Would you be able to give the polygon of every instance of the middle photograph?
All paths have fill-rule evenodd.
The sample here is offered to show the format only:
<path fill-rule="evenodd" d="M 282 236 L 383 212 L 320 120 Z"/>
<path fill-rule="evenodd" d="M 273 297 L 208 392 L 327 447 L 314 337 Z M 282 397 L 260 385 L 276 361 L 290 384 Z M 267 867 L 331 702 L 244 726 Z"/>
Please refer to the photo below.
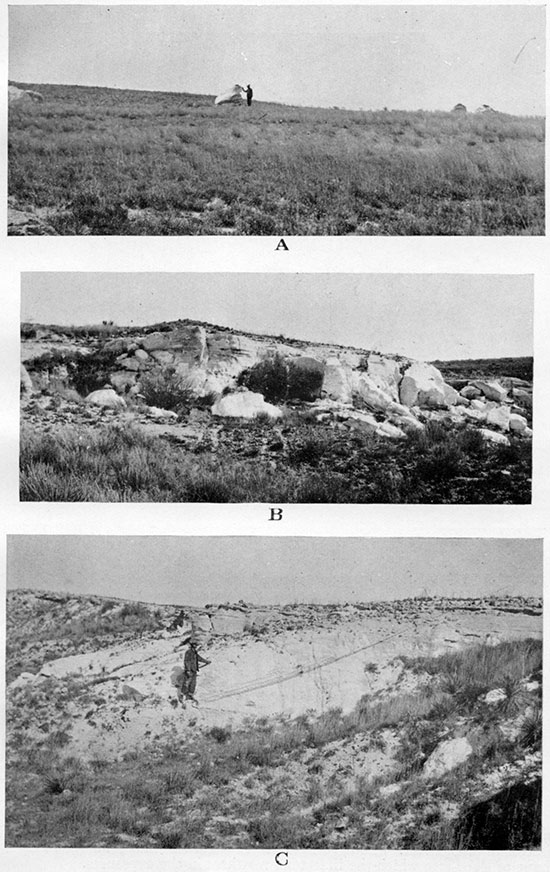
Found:
<path fill-rule="evenodd" d="M 533 359 L 533 277 L 520 275 L 175 273 L 36 273 L 23 273 L 21 295 L 21 396 L 20 501 L 275 503 L 519 504 L 531 502 Z"/>

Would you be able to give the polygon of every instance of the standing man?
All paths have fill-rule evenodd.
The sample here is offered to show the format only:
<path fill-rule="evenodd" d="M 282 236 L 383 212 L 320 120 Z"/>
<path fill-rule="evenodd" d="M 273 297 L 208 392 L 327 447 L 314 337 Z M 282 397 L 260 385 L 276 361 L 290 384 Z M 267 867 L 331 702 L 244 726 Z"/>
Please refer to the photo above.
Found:
<path fill-rule="evenodd" d="M 182 684 L 182 689 L 185 699 L 197 703 L 194 697 L 196 686 L 198 670 L 205 665 L 207 665 L 211 662 L 202 657 L 198 652 L 197 647 L 197 643 L 191 640 L 184 656 L 184 672 Z"/>
<path fill-rule="evenodd" d="M 253 92 L 252 88 L 250 84 L 248 84 L 246 89 L 246 93 L 247 105 L 250 106 L 252 102 Z"/>

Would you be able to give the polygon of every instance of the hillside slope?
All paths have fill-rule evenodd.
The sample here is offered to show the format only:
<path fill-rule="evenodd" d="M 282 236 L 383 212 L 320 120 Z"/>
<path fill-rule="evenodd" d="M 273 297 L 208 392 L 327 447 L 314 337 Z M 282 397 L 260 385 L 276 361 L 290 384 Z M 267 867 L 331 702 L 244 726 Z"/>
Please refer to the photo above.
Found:
<path fill-rule="evenodd" d="M 460 821 L 463 813 L 497 793 L 525 787 L 515 805 L 537 808 L 536 790 L 540 772 L 540 677 L 541 601 L 517 597 L 458 600 L 430 598 L 382 603 L 256 607 L 243 603 L 194 609 L 14 590 L 8 596 L 8 661 L 12 677 L 8 689 L 9 844 L 63 844 L 195 847 L 246 847 L 282 844 L 291 847 L 410 847 L 412 818 L 402 813 L 401 796 L 426 816 L 428 805 L 438 811 L 421 833 L 432 848 L 466 836 Z M 170 677 L 192 632 L 211 663 L 199 673 L 196 707 L 180 707 Z M 514 835 L 518 849 L 537 837 L 518 824 Z M 85 829 L 78 803 L 96 793 Z M 34 824 L 26 825 L 23 807 L 41 810 Z M 290 792 L 296 803 L 281 816 L 280 802 Z M 71 818 L 71 830 L 58 829 Z M 106 800 L 99 804 L 99 784 Z"/>
<path fill-rule="evenodd" d="M 9 233 L 16 235 L 38 234 L 85 235 L 521 235 L 544 234 L 544 118 L 515 118 L 499 113 L 472 114 L 451 112 L 359 111 L 305 108 L 257 102 L 250 106 L 214 106 L 211 96 L 131 91 L 102 88 L 14 83 L 25 89 L 38 90 L 44 99 L 40 102 L 17 100 L 9 106 Z"/>

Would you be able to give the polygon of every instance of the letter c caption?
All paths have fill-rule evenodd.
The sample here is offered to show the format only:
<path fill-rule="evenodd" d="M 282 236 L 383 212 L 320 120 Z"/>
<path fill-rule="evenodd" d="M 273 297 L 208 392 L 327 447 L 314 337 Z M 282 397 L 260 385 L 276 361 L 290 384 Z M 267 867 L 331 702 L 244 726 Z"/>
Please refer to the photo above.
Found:
<path fill-rule="evenodd" d="M 279 851 L 275 856 L 275 860 L 276 864 L 280 866 L 284 866 L 288 865 L 288 852 L 284 851 Z"/>

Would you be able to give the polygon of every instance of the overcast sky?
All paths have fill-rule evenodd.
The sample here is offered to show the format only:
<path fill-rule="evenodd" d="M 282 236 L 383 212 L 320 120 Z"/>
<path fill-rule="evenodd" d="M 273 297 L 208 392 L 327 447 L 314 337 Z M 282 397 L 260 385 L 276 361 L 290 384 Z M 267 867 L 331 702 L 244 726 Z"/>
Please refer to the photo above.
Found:
<path fill-rule="evenodd" d="M 159 321 L 190 318 L 232 328 L 395 353 L 424 360 L 481 357 L 523 356 L 532 354 L 532 276 L 355 274 L 161 273 L 32 273 L 22 275 L 22 320 L 65 325 L 97 324 L 109 319 L 120 325 L 148 325 Z"/>
<path fill-rule="evenodd" d="M 10 33 L 9 78 L 21 82 L 74 84 L 212 94 L 218 94 L 234 83 L 252 84 L 257 99 L 303 105 L 374 109 L 449 109 L 459 101 L 474 109 L 485 102 L 499 110 L 515 114 L 544 114 L 545 27 L 543 6 L 499 6 L 486 6 L 128 6 L 10 6 Z"/>
<path fill-rule="evenodd" d="M 257 603 L 366 601 L 395 599 L 423 594 L 436 595 L 478 596 L 495 592 L 542 596 L 542 540 L 494 539 L 399 539 L 244 537 L 125 537 L 75 536 L 9 536 L 8 541 L 8 587 L 96 594 L 155 602 L 201 606 L 210 603 L 245 601 Z"/>

